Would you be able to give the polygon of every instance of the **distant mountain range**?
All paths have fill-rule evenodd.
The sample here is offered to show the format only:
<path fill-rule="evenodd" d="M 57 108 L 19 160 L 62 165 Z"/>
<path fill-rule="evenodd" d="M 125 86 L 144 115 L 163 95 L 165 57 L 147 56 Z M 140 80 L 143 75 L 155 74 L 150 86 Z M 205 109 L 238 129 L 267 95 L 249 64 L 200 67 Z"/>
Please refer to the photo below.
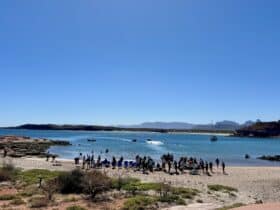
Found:
<path fill-rule="evenodd" d="M 169 129 L 188 130 L 190 129 L 195 130 L 232 130 L 232 131 L 245 127 L 249 126 L 255 123 L 254 121 L 246 121 L 245 123 L 241 124 L 238 123 L 233 121 L 224 120 L 224 121 L 217 122 L 214 124 L 196 124 L 180 122 L 146 122 L 136 125 L 119 125 L 116 127 L 127 128 L 141 128 L 162 129 Z"/>
<path fill-rule="evenodd" d="M 256 122 L 248 121 L 242 124 L 231 121 L 224 120 L 226 121 L 217 122 L 214 124 L 195 124 L 180 122 L 147 122 L 137 125 L 127 125 L 109 126 L 87 125 L 71 125 L 63 124 L 65 125 L 49 124 L 26 124 L 14 127 L 7 127 L 5 128 L 20 129 L 46 130 L 76 130 L 99 131 L 136 131 L 169 132 L 214 132 L 212 133 L 219 132 L 223 132 L 232 133 L 237 130 L 250 126 Z"/>

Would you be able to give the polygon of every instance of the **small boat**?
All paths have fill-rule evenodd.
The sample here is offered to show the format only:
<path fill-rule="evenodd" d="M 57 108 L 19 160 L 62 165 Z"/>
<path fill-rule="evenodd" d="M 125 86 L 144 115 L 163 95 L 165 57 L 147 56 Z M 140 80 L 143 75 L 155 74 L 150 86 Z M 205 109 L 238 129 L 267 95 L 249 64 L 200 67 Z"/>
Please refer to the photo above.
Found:
<path fill-rule="evenodd" d="M 96 142 L 96 139 L 87 139 L 88 142 Z"/>
<path fill-rule="evenodd" d="M 132 139 L 132 142 L 137 142 L 137 140 L 136 139 Z"/>
<path fill-rule="evenodd" d="M 146 141 L 153 141 L 151 139 L 147 139 Z"/>
<path fill-rule="evenodd" d="M 214 142 L 218 140 L 217 136 L 212 136 L 210 139 L 211 142 Z"/>

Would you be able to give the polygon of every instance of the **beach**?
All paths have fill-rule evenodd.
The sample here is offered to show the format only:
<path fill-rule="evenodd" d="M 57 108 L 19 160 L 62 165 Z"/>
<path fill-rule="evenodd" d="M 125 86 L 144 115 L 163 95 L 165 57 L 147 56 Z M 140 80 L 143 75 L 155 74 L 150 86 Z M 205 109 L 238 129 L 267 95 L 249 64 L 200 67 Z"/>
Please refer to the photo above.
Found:
<path fill-rule="evenodd" d="M 214 172 L 212 176 L 202 175 L 191 175 L 187 173 L 178 175 L 170 175 L 163 172 L 156 172 L 145 175 L 140 172 L 136 172 L 131 169 L 115 169 L 107 168 L 97 169 L 106 172 L 110 177 L 126 176 L 138 178 L 145 182 L 165 182 L 175 186 L 196 188 L 201 191 L 200 199 L 204 200 L 202 204 L 191 204 L 184 209 L 191 209 L 196 205 L 199 207 L 193 209 L 212 209 L 236 203 L 251 204 L 258 202 L 269 203 L 279 201 L 280 193 L 279 189 L 280 185 L 279 175 L 280 171 L 280 167 L 226 167 L 226 175 L 222 174 L 221 169 L 218 170 L 214 167 Z M 54 166 L 54 163 L 45 161 L 47 160 L 42 158 L 26 157 L 20 158 L 0 157 L 0 164 L 6 163 L 10 163 L 17 167 L 27 170 L 36 168 L 37 169 L 43 169 L 65 171 L 72 170 L 76 168 L 73 161 L 64 159 L 57 159 L 58 166 Z M 216 192 L 210 192 L 207 186 L 216 184 L 228 186 L 238 189 L 238 192 L 236 192 L 232 195 L 226 193 Z"/>

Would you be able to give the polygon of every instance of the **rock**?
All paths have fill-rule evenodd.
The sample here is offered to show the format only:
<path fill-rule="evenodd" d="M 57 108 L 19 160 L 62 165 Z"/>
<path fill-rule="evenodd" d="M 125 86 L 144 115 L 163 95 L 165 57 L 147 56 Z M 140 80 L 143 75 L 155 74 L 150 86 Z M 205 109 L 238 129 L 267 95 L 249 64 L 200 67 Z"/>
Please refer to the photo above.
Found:
<path fill-rule="evenodd" d="M 51 146 L 55 145 L 64 146 L 71 145 L 70 142 L 66 141 L 55 140 L 39 139 L 33 139 L 28 137 L 10 136 L 1 136 L 0 139 L 0 150 L 6 150 L 8 156 L 14 157 L 35 156 L 46 157 L 46 150 Z"/>
<path fill-rule="evenodd" d="M 264 156 L 258 157 L 258 159 L 270 161 L 280 161 L 280 155 L 271 156 L 267 155 L 269 156 L 262 155 Z"/>

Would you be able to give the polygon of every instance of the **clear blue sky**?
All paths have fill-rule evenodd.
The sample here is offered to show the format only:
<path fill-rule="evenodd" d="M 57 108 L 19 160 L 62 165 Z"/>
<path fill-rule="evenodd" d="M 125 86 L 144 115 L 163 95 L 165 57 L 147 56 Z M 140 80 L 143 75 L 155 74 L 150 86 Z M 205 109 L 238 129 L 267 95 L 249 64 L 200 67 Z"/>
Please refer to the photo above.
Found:
<path fill-rule="evenodd" d="M 101 124 L 131 124 L 146 121 L 181 121 L 199 123 L 206 123 L 226 119 L 242 122 L 249 119 L 276 120 L 280 119 L 280 1 L 276 0 L 158 0 L 143 0 L 139 1 L 123 0 L 50 0 L 46 1 L 30 0 L 1 0 L 0 5 L 0 125 L 14 125 L 28 122 L 33 123 L 78 123 Z"/>

